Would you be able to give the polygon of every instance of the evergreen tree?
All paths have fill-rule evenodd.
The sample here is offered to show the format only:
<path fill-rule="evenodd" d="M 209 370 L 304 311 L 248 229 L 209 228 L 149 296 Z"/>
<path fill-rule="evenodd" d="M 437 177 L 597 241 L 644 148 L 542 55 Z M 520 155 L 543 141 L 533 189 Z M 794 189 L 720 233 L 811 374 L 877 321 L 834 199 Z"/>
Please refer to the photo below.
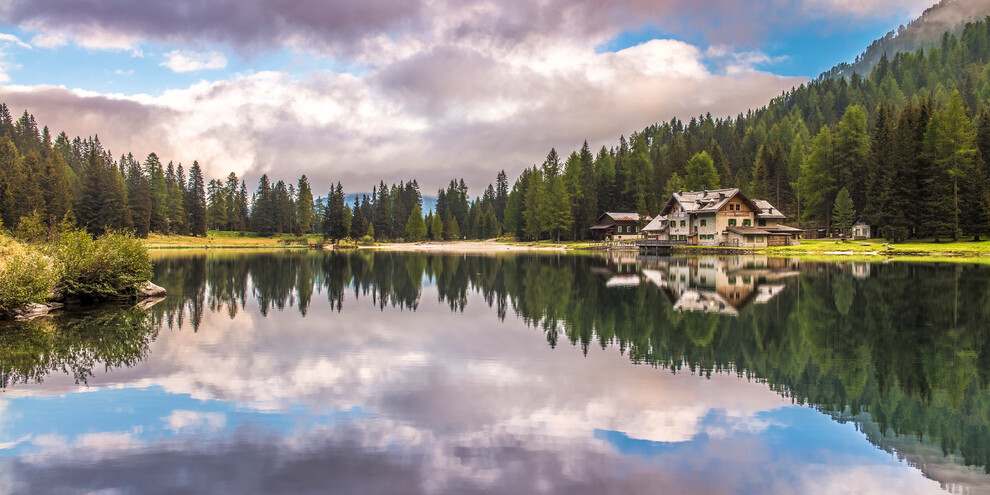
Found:
<path fill-rule="evenodd" d="M 148 177 L 150 189 L 151 206 L 150 223 L 150 231 L 162 234 L 169 234 L 168 219 L 168 188 L 162 165 L 158 157 L 155 153 L 150 153 L 146 159 L 144 165 L 144 173 Z"/>
<path fill-rule="evenodd" d="M 314 211 L 313 208 L 314 205 L 312 192 L 306 175 L 302 175 L 298 182 L 296 197 L 296 220 L 298 225 L 296 229 L 302 235 L 309 234 L 312 230 L 312 223 Z"/>
<path fill-rule="evenodd" d="M 827 229 L 830 224 L 830 206 L 834 201 L 834 189 L 835 179 L 832 172 L 835 166 L 835 156 L 832 135 L 828 126 L 822 128 L 812 143 L 809 155 L 803 164 L 803 168 L 799 182 L 799 188 L 803 204 L 804 220 L 818 219 L 824 222 Z"/>
<path fill-rule="evenodd" d="M 190 173 L 188 183 L 186 190 L 188 209 L 186 213 L 188 219 L 189 231 L 194 236 L 206 236 L 207 229 L 206 206 L 206 199 L 204 179 L 198 162 L 194 161 L 190 169 Z"/>
<path fill-rule="evenodd" d="M 836 230 L 845 235 L 848 235 L 855 220 L 856 211 L 850 194 L 846 188 L 842 188 L 837 195 L 834 204 L 832 214 L 833 222 Z"/>
<path fill-rule="evenodd" d="M 497 219 L 500 225 L 504 225 L 505 219 L 505 210 L 507 205 L 509 189 L 507 176 L 504 170 L 501 170 L 498 174 L 496 180 L 496 194 L 494 204 L 494 208 Z"/>
<path fill-rule="evenodd" d="M 405 226 L 405 236 L 407 241 L 414 242 L 418 242 L 424 240 L 427 234 L 427 227 L 423 219 L 420 207 L 417 203 L 410 214 Z"/>
<path fill-rule="evenodd" d="M 227 223 L 227 198 L 226 189 L 221 181 L 213 179 L 209 181 L 207 188 L 207 228 L 214 230 L 223 230 Z"/>
<path fill-rule="evenodd" d="M 697 191 L 705 189 L 721 189 L 718 173 L 712 158 L 707 152 L 703 152 L 696 154 L 689 160 L 687 167 L 687 176 L 685 180 L 685 188 L 692 191 Z"/>
<path fill-rule="evenodd" d="M 128 169 L 126 182 L 129 207 L 136 235 L 143 238 L 147 237 L 151 228 L 152 203 L 151 196 L 150 182 L 137 163 L 131 163 Z"/>
<path fill-rule="evenodd" d="M 254 196 L 253 203 L 251 210 L 251 223 L 254 230 L 261 236 L 266 237 L 275 234 L 275 211 L 274 196 L 269 178 L 265 173 L 259 180 L 258 188 Z"/>
<path fill-rule="evenodd" d="M 839 174 L 837 178 L 840 185 L 848 189 L 857 210 L 862 210 L 866 202 L 867 163 L 869 156 L 869 137 L 867 133 L 867 112 L 861 105 L 852 105 L 845 109 L 845 113 L 836 128 L 834 141 L 835 167 Z"/>
<path fill-rule="evenodd" d="M 572 227 L 573 222 L 572 211 L 564 178 L 560 171 L 559 159 L 556 150 L 552 148 L 543 164 L 542 173 L 545 194 L 540 198 L 538 209 L 539 222 L 544 232 L 550 234 L 556 242 L 560 241 L 560 233 Z"/>
<path fill-rule="evenodd" d="M 429 231 L 430 239 L 436 241 L 443 239 L 444 226 L 439 214 L 431 214 L 431 221 Z"/>

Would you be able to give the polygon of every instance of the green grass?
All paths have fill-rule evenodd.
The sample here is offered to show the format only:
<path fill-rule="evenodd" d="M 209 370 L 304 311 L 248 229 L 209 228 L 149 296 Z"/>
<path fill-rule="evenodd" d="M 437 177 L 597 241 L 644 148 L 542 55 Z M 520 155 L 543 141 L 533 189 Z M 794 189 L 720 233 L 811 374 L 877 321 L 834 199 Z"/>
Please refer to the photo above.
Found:
<path fill-rule="evenodd" d="M 818 254 L 839 253 L 862 254 L 876 254 L 887 256 L 966 256 L 971 257 L 990 256 L 990 241 L 975 242 L 967 240 L 956 242 L 944 242 L 936 243 L 930 240 L 918 240 L 902 243 L 886 244 L 883 240 L 877 239 L 860 241 L 812 240 L 803 240 L 800 245 L 762 248 L 761 252 L 784 255 L 791 254 Z"/>
<path fill-rule="evenodd" d="M 146 248 L 157 249 L 208 248 L 306 248 L 312 245 L 319 245 L 323 238 L 316 234 L 308 234 L 305 238 L 286 234 L 279 234 L 269 237 L 262 237 L 254 232 L 218 231 L 208 231 L 206 237 L 150 234 L 147 238 L 142 240 Z"/>

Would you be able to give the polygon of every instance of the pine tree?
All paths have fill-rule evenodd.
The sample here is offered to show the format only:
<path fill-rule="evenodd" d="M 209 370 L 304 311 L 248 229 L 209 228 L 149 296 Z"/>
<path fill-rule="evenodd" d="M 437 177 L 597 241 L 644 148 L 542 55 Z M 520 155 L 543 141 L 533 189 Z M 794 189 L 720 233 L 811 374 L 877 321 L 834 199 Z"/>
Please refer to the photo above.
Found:
<path fill-rule="evenodd" d="M 443 239 L 443 233 L 444 229 L 442 221 L 439 214 L 431 214 L 431 221 L 429 231 L 430 239 L 436 241 Z"/>
<path fill-rule="evenodd" d="M 311 225 L 313 217 L 313 195 L 306 175 L 302 175 L 298 182 L 296 202 L 296 220 L 298 224 L 297 231 L 303 235 L 311 232 Z"/>
<path fill-rule="evenodd" d="M 559 158 L 554 148 L 550 150 L 542 168 L 542 174 L 545 192 L 539 200 L 538 207 L 539 223 L 545 233 L 551 234 L 556 243 L 560 241 L 561 232 L 571 228 L 573 223 L 572 211 L 564 178 L 560 171 Z"/>
<path fill-rule="evenodd" d="M 860 211 L 866 204 L 866 195 L 867 161 L 869 157 L 869 137 L 867 133 L 867 112 L 861 105 L 853 105 L 846 108 L 842 119 L 836 127 L 834 144 L 835 156 L 835 166 L 838 173 L 838 183 L 849 190 L 855 206 Z"/>
<path fill-rule="evenodd" d="M 356 196 L 353 210 L 353 214 L 350 232 L 352 238 L 359 239 L 367 234 L 368 223 L 359 202 L 359 200 Z"/>
<path fill-rule="evenodd" d="M 707 152 L 703 152 L 696 154 L 689 160 L 687 167 L 687 176 L 685 180 L 685 186 L 688 190 L 697 191 L 704 189 L 717 189 L 721 188 L 718 173 L 712 158 Z"/>
<path fill-rule="evenodd" d="M 405 226 L 405 236 L 407 241 L 414 242 L 418 242 L 424 240 L 427 234 L 427 228 L 422 216 L 421 209 L 417 203 L 410 214 Z"/>
<path fill-rule="evenodd" d="M 144 174 L 148 177 L 150 189 L 151 208 L 150 221 L 150 231 L 162 234 L 169 234 L 168 219 L 168 188 L 162 165 L 158 157 L 155 153 L 150 153 L 146 159 L 144 165 Z"/>
<path fill-rule="evenodd" d="M 207 187 L 207 228 L 211 230 L 223 230 L 227 222 L 227 212 L 228 210 L 226 189 L 220 180 L 210 180 Z"/>
<path fill-rule="evenodd" d="M 275 208 L 273 191 L 267 174 L 263 174 L 259 181 L 259 185 L 254 197 L 253 204 L 251 210 L 251 222 L 254 230 L 261 236 L 266 237 L 275 234 Z"/>
<path fill-rule="evenodd" d="M 198 162 L 194 161 L 191 168 L 187 187 L 185 193 L 186 193 L 188 208 L 186 212 L 188 220 L 189 231 L 194 236 L 206 236 L 207 229 L 206 206 L 206 199 L 204 179 Z"/>
<path fill-rule="evenodd" d="M 848 235 L 855 219 L 856 212 L 850 194 L 846 188 L 842 188 L 837 195 L 834 204 L 832 212 L 833 224 L 838 232 Z"/>
<path fill-rule="evenodd" d="M 509 189 L 507 176 L 504 170 L 501 170 L 498 174 L 496 180 L 496 194 L 494 204 L 495 215 L 500 225 L 504 225 L 505 219 L 505 210 L 507 205 Z"/>
<path fill-rule="evenodd" d="M 804 160 L 802 172 L 799 181 L 799 188 L 802 199 L 804 220 L 816 220 L 824 224 L 827 229 L 830 224 L 830 206 L 834 201 L 834 189 L 835 179 L 832 172 L 835 166 L 835 156 L 832 135 L 828 127 L 823 127 L 812 143 L 808 157 Z"/>
<path fill-rule="evenodd" d="M 129 165 L 126 182 L 129 207 L 136 235 L 143 238 L 147 237 L 151 228 L 151 223 L 152 205 L 150 183 L 138 164 L 135 162 Z"/>

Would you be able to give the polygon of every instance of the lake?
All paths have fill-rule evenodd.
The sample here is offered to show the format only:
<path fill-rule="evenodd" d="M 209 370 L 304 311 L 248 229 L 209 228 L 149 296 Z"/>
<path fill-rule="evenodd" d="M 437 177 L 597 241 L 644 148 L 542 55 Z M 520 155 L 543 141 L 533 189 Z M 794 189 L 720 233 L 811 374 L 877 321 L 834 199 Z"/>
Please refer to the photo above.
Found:
<path fill-rule="evenodd" d="M 327 493 L 439 494 L 486 493 L 684 493 L 729 494 L 796 493 L 989 493 L 990 419 L 990 267 L 966 264 L 812 262 L 760 257 L 643 257 L 632 254 L 601 256 L 560 254 L 456 255 L 373 252 L 243 252 L 215 251 L 155 251 L 155 282 L 169 289 L 169 296 L 147 308 L 116 306 L 64 312 L 51 318 L 0 326 L 0 492 L 11 494 L 84 493 L 116 494 Z"/>

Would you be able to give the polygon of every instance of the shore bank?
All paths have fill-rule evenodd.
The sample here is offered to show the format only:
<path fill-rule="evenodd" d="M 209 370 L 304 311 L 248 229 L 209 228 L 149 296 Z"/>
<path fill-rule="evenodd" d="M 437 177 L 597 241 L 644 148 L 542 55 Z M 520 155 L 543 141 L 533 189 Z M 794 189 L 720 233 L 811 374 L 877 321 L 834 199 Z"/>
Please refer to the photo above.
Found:
<path fill-rule="evenodd" d="M 460 253 L 494 253 L 531 251 L 554 252 L 563 252 L 568 250 L 567 245 L 563 244 L 514 243 L 494 241 L 446 241 L 442 242 L 396 243 L 369 246 L 361 246 L 360 249 L 374 249 L 388 251 L 427 252 Z"/>

